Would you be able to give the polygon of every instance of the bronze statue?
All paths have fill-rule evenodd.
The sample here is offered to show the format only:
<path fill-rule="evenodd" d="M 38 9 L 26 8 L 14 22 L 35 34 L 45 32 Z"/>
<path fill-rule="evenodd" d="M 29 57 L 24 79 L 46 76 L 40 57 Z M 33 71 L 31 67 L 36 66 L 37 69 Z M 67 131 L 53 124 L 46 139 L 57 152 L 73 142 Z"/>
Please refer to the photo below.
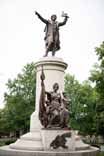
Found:
<path fill-rule="evenodd" d="M 45 91 L 45 87 L 44 82 L 45 76 L 43 71 L 43 67 L 42 69 L 42 72 L 40 77 L 41 79 L 41 91 L 39 105 L 39 119 L 42 125 L 46 128 L 69 128 L 68 126 L 69 122 L 69 118 L 68 103 L 69 102 L 67 98 L 66 98 L 64 94 L 62 98 L 62 95 L 58 92 L 59 88 L 59 84 L 58 83 L 54 83 L 53 86 L 53 90 L 54 91 L 50 92 Z"/>
<path fill-rule="evenodd" d="M 54 83 L 56 84 L 53 84 L 53 91 L 51 92 L 46 92 L 47 98 L 49 102 L 48 111 L 47 112 L 49 115 L 49 122 L 47 127 L 50 128 L 54 126 L 55 127 L 60 127 L 60 118 L 61 104 L 61 95 L 62 94 L 58 93 L 59 86 L 58 83 Z"/>
<path fill-rule="evenodd" d="M 57 148 L 61 147 L 65 149 L 69 148 L 67 147 L 69 146 L 66 146 L 67 139 L 65 138 L 70 138 L 71 136 L 71 132 L 67 132 L 69 133 L 65 133 L 61 135 L 57 135 L 54 140 L 50 143 L 50 147 L 53 147 L 53 149 L 57 149 Z"/>
<path fill-rule="evenodd" d="M 50 147 L 53 147 L 53 149 L 58 149 L 56 148 L 63 147 L 61 148 L 67 149 L 69 147 L 67 146 L 66 145 L 67 140 L 66 139 L 63 135 L 59 136 L 61 135 L 57 135 L 55 139 L 51 142 Z"/>
<path fill-rule="evenodd" d="M 42 17 L 36 10 L 35 13 L 42 22 L 46 24 L 45 30 L 44 30 L 45 32 L 45 36 L 44 41 L 45 39 L 46 52 L 44 56 L 45 57 L 47 56 L 49 51 L 52 51 L 52 56 L 54 56 L 56 51 L 60 49 L 60 45 L 59 34 L 59 27 L 65 25 L 68 19 L 69 18 L 67 14 L 63 12 L 62 17 L 64 17 L 64 21 L 62 22 L 58 22 L 56 21 L 57 17 L 55 14 L 51 16 L 51 20 L 47 20 Z"/>

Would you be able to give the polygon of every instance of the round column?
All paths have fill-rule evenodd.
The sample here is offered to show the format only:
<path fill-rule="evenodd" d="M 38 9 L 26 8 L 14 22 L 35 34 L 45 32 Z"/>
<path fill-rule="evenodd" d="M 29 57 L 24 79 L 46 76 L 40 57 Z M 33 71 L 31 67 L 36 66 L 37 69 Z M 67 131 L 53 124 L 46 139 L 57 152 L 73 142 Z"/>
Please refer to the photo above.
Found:
<path fill-rule="evenodd" d="M 64 79 L 65 69 L 67 68 L 67 64 L 64 62 L 62 58 L 52 57 L 43 57 L 45 58 L 41 58 L 38 62 L 37 61 L 35 65 L 36 67 L 36 99 L 35 112 L 32 114 L 31 119 L 30 127 L 30 131 L 33 131 L 40 127 L 41 128 L 40 122 L 38 118 L 39 108 L 39 103 L 41 88 L 41 81 L 40 77 L 42 69 L 42 65 L 43 66 L 43 70 L 45 75 L 45 80 L 44 82 L 45 86 L 45 90 L 48 91 L 52 91 L 52 88 L 54 83 L 58 83 L 59 85 L 59 92 L 63 92 L 64 90 Z"/>

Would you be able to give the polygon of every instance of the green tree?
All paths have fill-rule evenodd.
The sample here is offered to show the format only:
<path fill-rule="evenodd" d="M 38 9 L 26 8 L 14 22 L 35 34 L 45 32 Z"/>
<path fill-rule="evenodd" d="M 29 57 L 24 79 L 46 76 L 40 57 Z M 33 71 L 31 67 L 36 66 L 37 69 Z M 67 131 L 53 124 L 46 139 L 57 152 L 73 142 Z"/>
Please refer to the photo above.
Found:
<path fill-rule="evenodd" d="M 3 109 L 0 109 L 0 133 L 1 131 L 2 133 L 5 128 L 5 114 Z"/>
<path fill-rule="evenodd" d="M 84 81 L 81 85 L 76 79 L 75 81 L 75 77 L 68 74 L 65 77 L 65 90 L 67 94 L 71 100 L 70 109 L 69 107 L 70 113 L 70 123 L 72 128 L 80 130 L 82 132 L 86 133 L 90 133 L 94 132 L 96 128 L 95 125 L 95 112 L 96 96 L 96 92 L 94 88 L 93 89 L 89 81 Z"/>
<path fill-rule="evenodd" d="M 91 72 L 90 80 L 95 83 L 95 88 L 98 94 L 98 97 L 96 105 L 96 109 L 97 115 L 96 113 L 97 129 L 97 133 L 103 135 L 104 135 L 104 42 L 101 42 L 103 43 L 99 46 L 101 47 L 97 47 L 96 46 L 95 51 L 98 56 L 99 64 L 97 64 L 95 65 L 93 70 Z"/>
<path fill-rule="evenodd" d="M 30 63 L 32 64 L 28 64 L 23 68 L 22 73 L 21 73 L 16 76 L 18 77 L 13 80 L 9 79 L 7 84 L 8 92 L 4 94 L 5 102 L 5 106 L 4 111 L 6 122 L 7 123 L 6 125 L 7 127 L 5 128 L 9 130 L 7 131 L 16 131 L 23 130 L 27 131 L 29 129 L 30 117 L 31 113 L 34 111 L 35 103 L 35 96 L 36 80 L 36 76 L 35 67 L 34 63 Z"/>

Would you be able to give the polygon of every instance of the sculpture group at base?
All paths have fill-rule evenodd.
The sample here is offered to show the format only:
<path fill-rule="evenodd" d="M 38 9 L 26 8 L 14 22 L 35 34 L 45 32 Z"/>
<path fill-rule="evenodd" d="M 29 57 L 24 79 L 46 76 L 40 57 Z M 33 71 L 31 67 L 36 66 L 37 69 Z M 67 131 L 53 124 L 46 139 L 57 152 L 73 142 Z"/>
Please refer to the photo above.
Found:
<path fill-rule="evenodd" d="M 60 45 L 59 32 L 59 27 L 65 25 L 68 19 L 69 18 L 67 14 L 65 13 L 62 14 L 62 18 L 63 16 L 64 18 L 63 22 L 58 22 L 56 21 L 57 17 L 55 14 L 51 16 L 51 19 L 49 20 L 44 19 L 36 10 L 35 13 L 42 22 L 46 24 L 45 31 L 44 29 L 45 33 L 45 39 L 44 37 L 45 43 L 46 51 L 44 56 L 46 57 L 47 56 L 49 51 L 53 52 L 52 53 L 52 56 L 54 56 L 56 51 L 60 49 Z"/>
<path fill-rule="evenodd" d="M 53 86 L 53 91 L 49 92 L 45 91 L 44 81 L 45 77 L 43 70 L 43 69 L 42 67 L 41 80 L 41 93 L 39 105 L 39 118 L 42 125 L 46 128 L 68 128 L 69 120 L 69 112 L 68 108 L 69 104 L 69 101 L 65 93 L 62 93 L 62 95 L 58 92 L 59 88 L 59 84 L 58 83 L 54 83 Z"/>

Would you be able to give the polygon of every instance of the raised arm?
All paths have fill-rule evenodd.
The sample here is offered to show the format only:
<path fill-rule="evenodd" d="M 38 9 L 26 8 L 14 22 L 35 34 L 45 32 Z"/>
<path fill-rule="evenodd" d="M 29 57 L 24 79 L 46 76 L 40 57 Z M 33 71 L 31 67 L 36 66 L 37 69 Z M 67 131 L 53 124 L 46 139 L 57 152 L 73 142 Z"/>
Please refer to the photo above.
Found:
<path fill-rule="evenodd" d="M 41 16 L 36 10 L 35 13 L 41 21 L 45 23 L 46 24 L 49 22 Z"/>
<path fill-rule="evenodd" d="M 69 17 L 67 16 L 65 16 L 63 22 L 58 23 L 58 26 L 62 26 L 65 25 Z"/>

